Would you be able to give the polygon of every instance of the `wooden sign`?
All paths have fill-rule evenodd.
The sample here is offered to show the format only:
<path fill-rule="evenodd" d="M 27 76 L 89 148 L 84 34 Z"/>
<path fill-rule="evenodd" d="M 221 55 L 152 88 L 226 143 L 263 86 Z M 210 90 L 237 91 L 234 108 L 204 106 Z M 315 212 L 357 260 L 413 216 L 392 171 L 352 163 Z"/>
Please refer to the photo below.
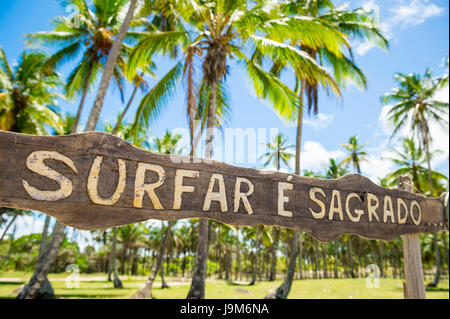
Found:
<path fill-rule="evenodd" d="M 401 190 L 381 188 L 361 175 L 349 175 L 337 180 L 327 180 L 303 177 L 284 173 L 261 171 L 237 167 L 214 161 L 175 156 L 154 154 L 134 147 L 121 139 L 105 133 L 95 132 L 63 136 L 36 136 L 0 131 L 0 206 L 36 210 L 51 215 L 67 225 L 84 230 L 103 228 L 140 222 L 150 219 L 169 220 L 199 217 L 209 218 L 232 225 L 253 225 L 260 224 L 273 225 L 305 231 L 321 241 L 329 241 L 342 234 L 355 234 L 366 238 L 392 240 L 400 235 L 427 232 L 443 231 L 448 229 L 443 198 L 433 199 Z"/>

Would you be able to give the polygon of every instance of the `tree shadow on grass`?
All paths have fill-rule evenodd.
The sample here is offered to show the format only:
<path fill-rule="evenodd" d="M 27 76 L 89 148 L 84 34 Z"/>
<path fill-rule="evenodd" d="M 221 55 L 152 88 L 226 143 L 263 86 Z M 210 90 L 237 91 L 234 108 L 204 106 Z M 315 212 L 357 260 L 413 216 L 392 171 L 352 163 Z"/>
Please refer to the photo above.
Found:
<path fill-rule="evenodd" d="M 449 288 L 441 287 L 430 287 L 426 286 L 426 292 L 449 292 Z"/>
<path fill-rule="evenodd" d="M 121 299 L 124 297 L 123 296 L 115 294 L 104 294 L 90 295 L 83 293 L 74 293 L 70 294 L 56 295 L 56 299 L 73 299 L 71 298 L 78 299 Z"/>

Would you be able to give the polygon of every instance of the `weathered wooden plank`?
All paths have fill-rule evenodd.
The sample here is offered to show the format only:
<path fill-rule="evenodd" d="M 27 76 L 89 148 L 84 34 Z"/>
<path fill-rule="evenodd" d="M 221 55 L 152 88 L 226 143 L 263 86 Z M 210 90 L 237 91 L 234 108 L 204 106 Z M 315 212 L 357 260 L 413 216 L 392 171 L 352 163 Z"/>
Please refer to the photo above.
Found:
<path fill-rule="evenodd" d="M 404 284 L 404 295 L 405 299 L 425 299 L 426 297 L 424 279 L 424 275 L 422 263 L 422 258 L 419 235 L 417 234 L 407 234 L 402 236 L 403 244 L 404 266 L 405 279 Z M 409 175 L 399 176 L 398 183 L 399 188 L 412 193 L 414 190 L 411 178 Z"/>
<path fill-rule="evenodd" d="M 387 189 L 379 187 L 363 176 L 355 174 L 336 180 L 327 180 L 304 177 L 283 173 L 262 171 L 234 166 L 210 160 L 155 154 L 134 147 L 121 139 L 108 134 L 96 132 L 54 137 L 33 136 L 0 131 L 0 206 L 37 210 L 50 215 L 67 225 L 86 230 L 123 225 L 153 219 L 167 220 L 204 217 L 235 225 L 253 225 L 260 224 L 273 225 L 306 231 L 321 241 L 329 241 L 341 234 L 353 234 L 368 238 L 390 240 L 400 235 L 447 230 L 443 200 L 430 198 L 396 189 Z"/>

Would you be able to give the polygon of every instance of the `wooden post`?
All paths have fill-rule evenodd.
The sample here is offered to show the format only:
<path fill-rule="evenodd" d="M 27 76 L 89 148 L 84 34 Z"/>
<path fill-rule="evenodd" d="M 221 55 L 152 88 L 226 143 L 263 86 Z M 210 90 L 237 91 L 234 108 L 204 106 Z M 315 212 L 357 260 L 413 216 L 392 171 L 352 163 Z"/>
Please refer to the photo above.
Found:
<path fill-rule="evenodd" d="M 408 234 L 406 235 L 402 235 L 403 245 L 405 280 L 403 284 L 404 290 L 404 299 L 426 299 L 425 290 L 424 277 L 420 243 L 418 234 Z M 409 174 L 398 177 L 398 187 L 406 191 L 414 192 L 413 183 Z"/>

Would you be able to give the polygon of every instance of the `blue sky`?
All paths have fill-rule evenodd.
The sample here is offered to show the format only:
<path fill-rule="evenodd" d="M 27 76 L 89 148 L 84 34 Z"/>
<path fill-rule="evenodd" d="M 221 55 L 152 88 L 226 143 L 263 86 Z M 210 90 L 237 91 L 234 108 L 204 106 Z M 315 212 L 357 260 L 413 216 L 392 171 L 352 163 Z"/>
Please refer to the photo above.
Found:
<path fill-rule="evenodd" d="M 353 0 L 351 1 L 337 1 L 337 3 L 347 3 L 352 9 L 361 6 L 378 10 L 382 29 L 390 41 L 390 52 L 385 52 L 364 43 L 353 42 L 356 61 L 370 79 L 367 91 L 361 91 L 351 85 L 344 91 L 342 103 L 321 93 L 319 99 L 319 108 L 320 112 L 318 117 L 306 117 L 303 131 L 302 168 L 320 170 L 329 157 L 341 158 L 344 154 L 341 145 L 347 141 L 350 136 L 357 134 L 361 143 L 371 143 L 366 147 L 370 154 L 369 161 L 362 166 L 363 173 L 374 180 L 387 174 L 393 167 L 389 161 L 381 159 L 389 155 L 387 150 L 391 146 L 395 146 L 395 141 L 389 144 L 389 129 L 383 119 L 386 110 L 380 102 L 380 96 L 394 88 L 393 76 L 395 72 L 409 73 L 414 72 L 423 73 L 427 67 L 431 67 L 438 76 L 445 72 L 442 61 L 449 53 L 449 2 L 444 0 Z M 55 0 L 0 0 L 0 43 L 10 61 L 16 60 L 22 50 L 26 48 L 23 34 L 40 31 L 51 30 L 50 20 L 56 16 L 70 14 Z M 267 103 L 256 98 L 243 72 L 231 62 L 231 73 L 227 80 L 232 101 L 232 115 L 225 127 L 232 129 L 237 128 L 266 129 L 275 128 L 287 136 L 292 145 L 295 141 L 296 128 L 285 124 L 271 109 Z M 161 118 L 151 124 L 151 133 L 160 136 L 167 129 L 172 130 L 186 128 L 185 99 L 182 86 L 168 105 Z M 433 126 L 434 148 L 444 151 L 434 160 L 433 167 L 448 175 L 448 144 L 449 140 L 448 131 Z M 123 107 L 116 88 L 110 87 L 101 118 L 112 121 Z M 167 59 L 158 59 L 158 75 L 161 76 L 173 66 L 174 62 Z M 79 100 L 71 101 L 61 101 L 60 106 L 64 111 L 75 113 Z M 262 164 L 247 161 L 243 163 L 216 155 L 219 160 L 227 160 L 232 164 L 260 168 Z M 94 88 L 89 96 L 82 119 L 85 123 L 97 88 Z M 72 65 L 64 66 L 60 71 L 62 78 L 66 77 Z M 448 101 L 448 88 L 439 93 L 439 98 Z M 132 93 L 128 86 L 125 99 Z M 218 154 L 222 147 L 217 145 Z M 151 80 L 150 85 L 154 84 L 156 80 Z M 292 84 L 287 76 L 288 84 Z"/>

